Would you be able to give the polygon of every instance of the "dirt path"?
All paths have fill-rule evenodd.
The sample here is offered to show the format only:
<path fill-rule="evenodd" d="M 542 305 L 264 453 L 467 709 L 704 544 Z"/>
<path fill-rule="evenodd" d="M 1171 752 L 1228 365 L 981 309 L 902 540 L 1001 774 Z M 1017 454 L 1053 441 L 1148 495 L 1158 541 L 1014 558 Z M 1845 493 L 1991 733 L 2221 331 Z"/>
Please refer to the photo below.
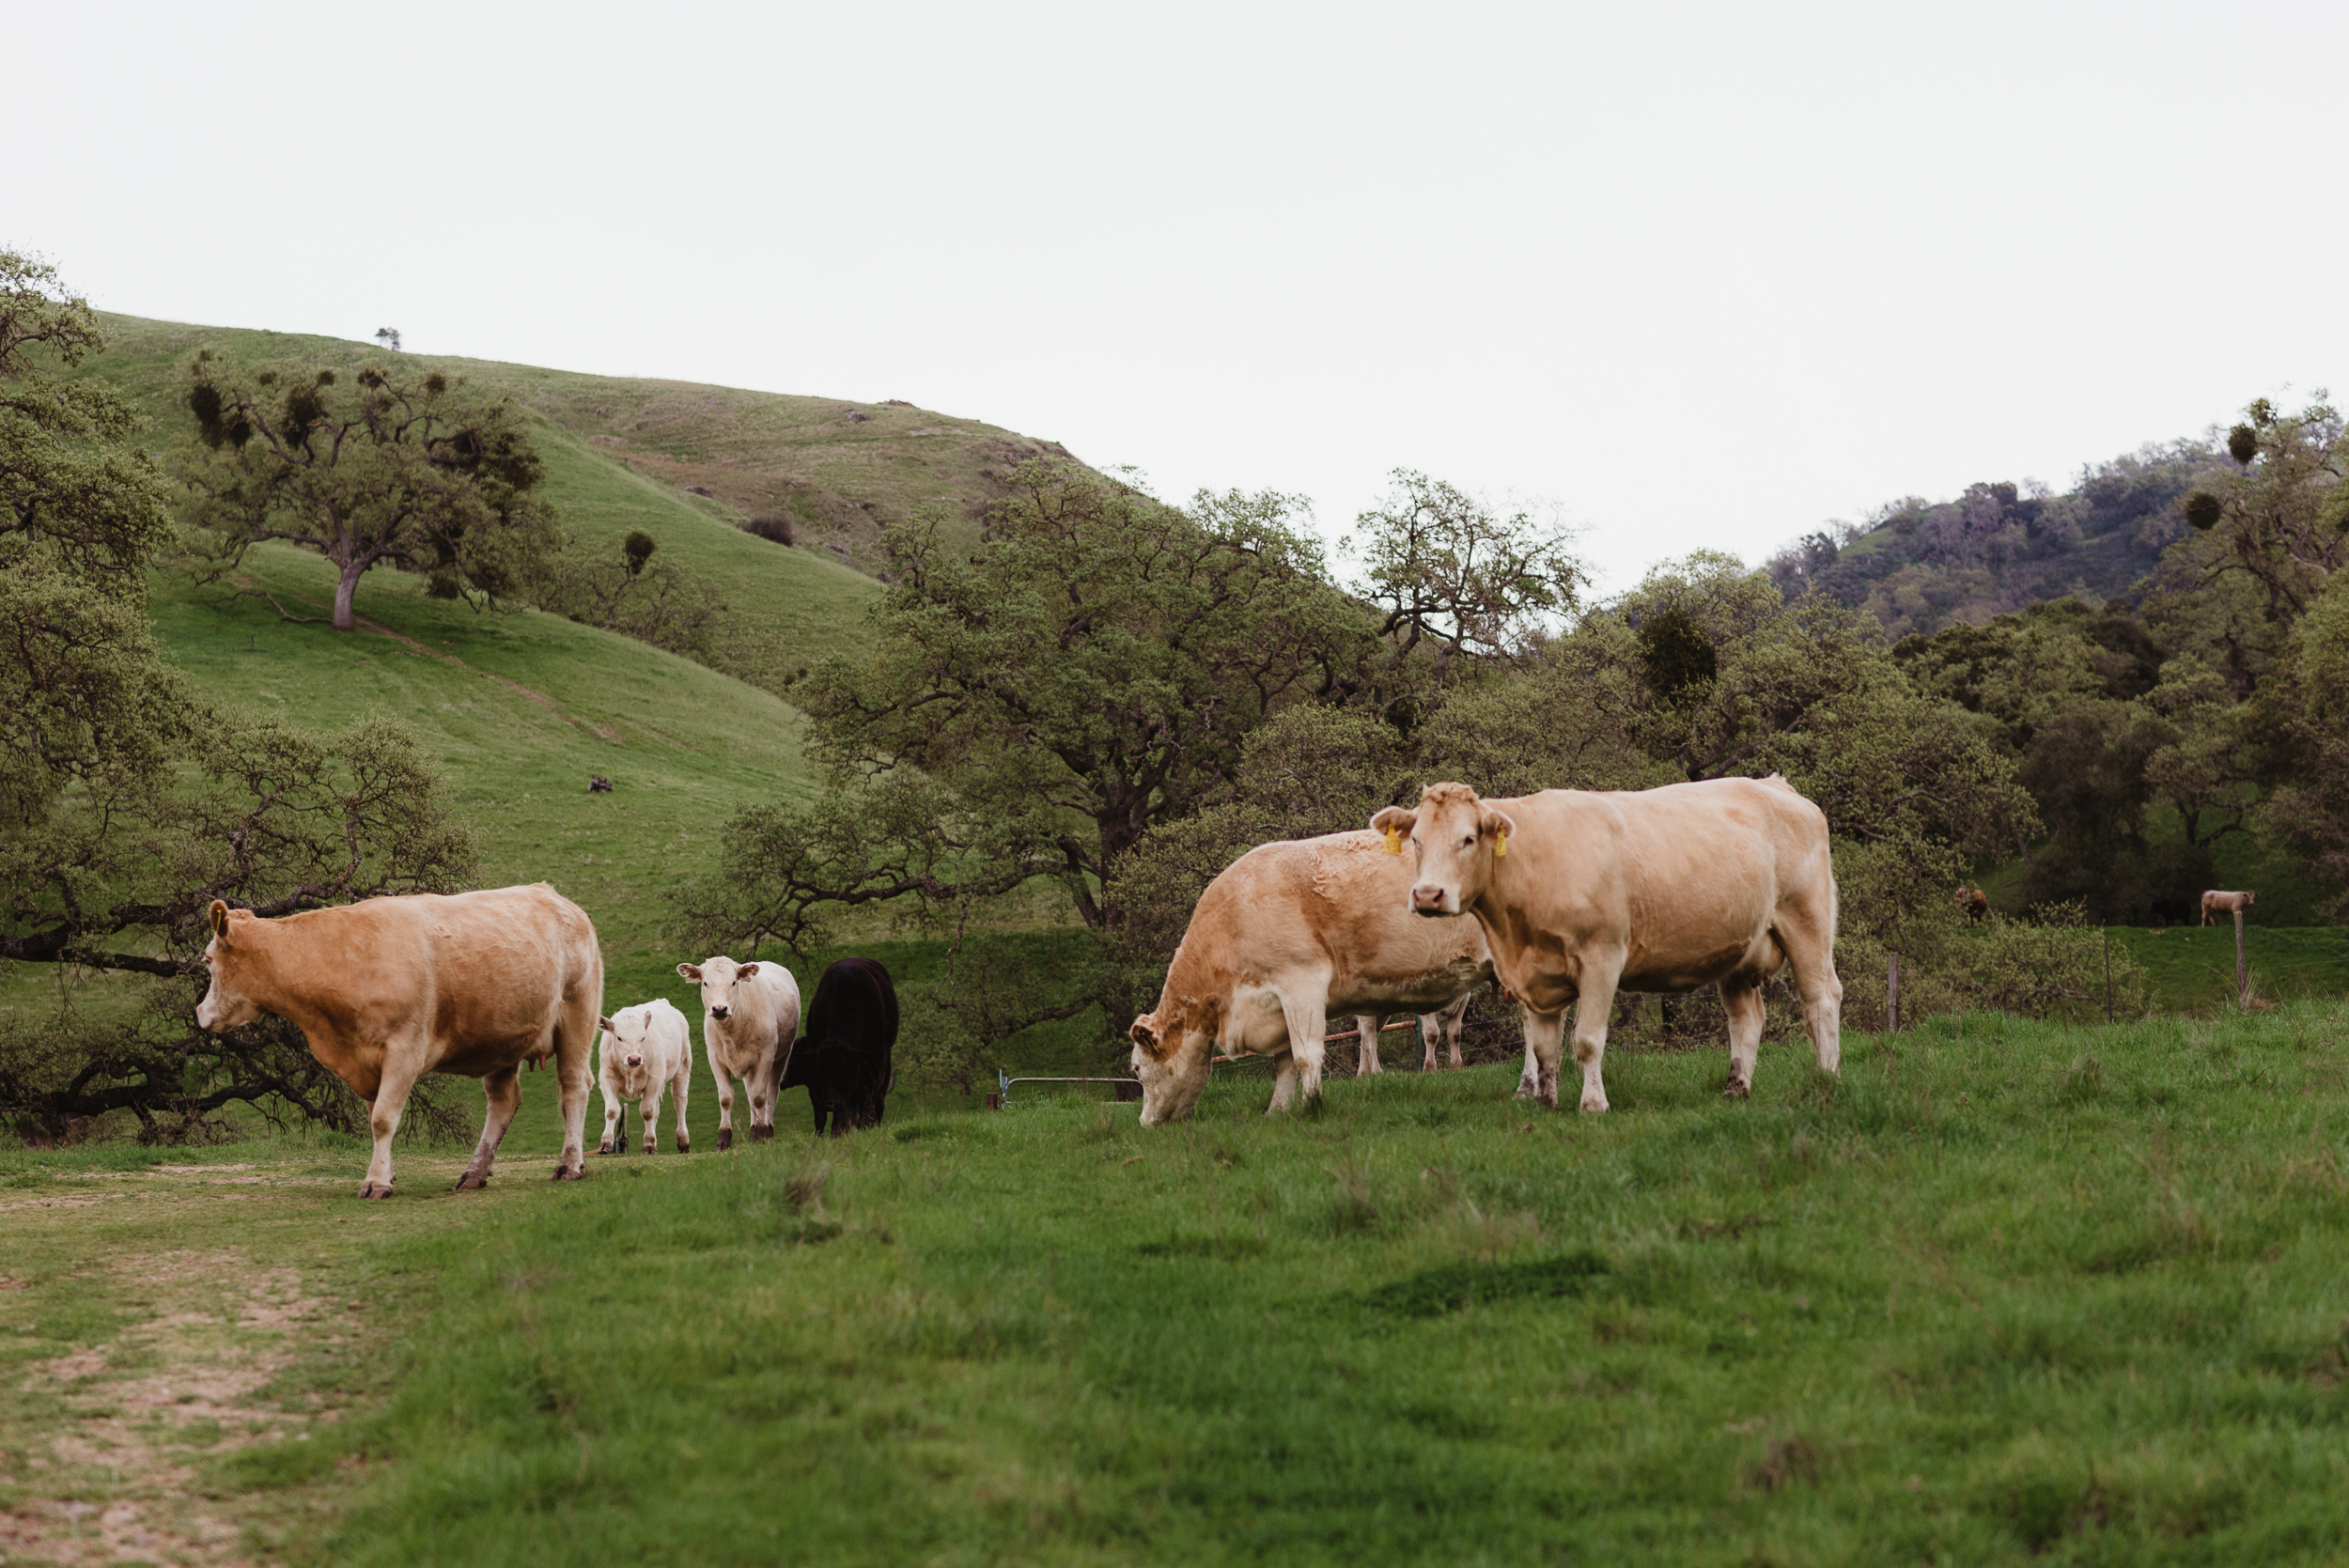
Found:
<path fill-rule="evenodd" d="M 299 1375 L 303 1363 L 353 1350 L 362 1343 L 358 1302 L 332 1299 L 318 1273 L 259 1260 L 244 1246 L 216 1244 L 126 1254 L 96 1248 L 69 1273 L 76 1293 L 106 1301 L 116 1327 L 65 1355 L 21 1363 L 6 1379 L 10 1408 L 0 1460 L 0 1562 L 228 1565 L 267 1562 L 272 1522 L 304 1502 L 297 1489 L 225 1493 L 217 1486 L 217 1460 L 263 1445 L 312 1441 L 318 1426 L 339 1420 L 342 1396 L 330 1378 Z M 182 1168 L 139 1188 L 41 1197 L 7 1207 L 53 1208 L 148 1196 L 170 1201 L 193 1186 L 274 1182 L 248 1167 Z M 210 1240 L 243 1205 L 220 1213 L 211 1205 L 262 1197 L 262 1193 L 210 1191 L 155 1211 L 158 1231 L 190 1231 Z M 0 1278 L 0 1317 L 16 1318 L 8 1305 L 29 1300 L 30 1284 Z M 194 1198 L 212 1218 L 174 1218 Z M 22 1214 L 23 1222 L 68 1222 L 68 1216 Z M 288 1173 L 287 1185 L 308 1188 L 311 1180 Z"/>

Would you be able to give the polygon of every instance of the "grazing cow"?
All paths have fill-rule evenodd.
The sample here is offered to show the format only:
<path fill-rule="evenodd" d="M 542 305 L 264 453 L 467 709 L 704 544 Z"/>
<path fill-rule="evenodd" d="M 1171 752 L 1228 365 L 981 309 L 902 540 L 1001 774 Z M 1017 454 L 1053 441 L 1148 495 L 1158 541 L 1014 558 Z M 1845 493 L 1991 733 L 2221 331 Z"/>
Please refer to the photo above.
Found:
<path fill-rule="evenodd" d="M 839 1136 L 851 1128 L 879 1126 L 886 1094 L 894 1086 L 894 1048 L 899 1029 L 899 1006 L 892 979 L 880 962 L 855 956 L 833 962 L 819 979 L 801 1039 L 789 1054 L 781 1087 L 808 1086 L 817 1133 Z"/>
<path fill-rule="evenodd" d="M 2201 925 L 2211 925 L 2214 914 L 2234 914 L 2246 911 L 2253 905 L 2257 894 L 2251 891 L 2205 891 L 2201 897 Z"/>
<path fill-rule="evenodd" d="M 763 1141 L 773 1137 L 773 1111 L 781 1073 L 799 1031 L 801 1010 L 800 991 L 788 970 L 778 964 L 754 962 L 739 964 L 726 955 L 714 955 L 700 965 L 679 963 L 679 974 L 699 984 L 704 1009 L 704 1050 L 715 1081 L 721 1112 L 717 1149 L 730 1150 L 736 1079 L 744 1081 L 751 1110 L 750 1141 Z"/>
<path fill-rule="evenodd" d="M 1986 894 L 1979 887 L 1962 884 L 1955 892 L 1954 898 L 1956 905 L 1971 923 L 1979 923 L 1988 916 L 1990 904 Z"/>
<path fill-rule="evenodd" d="M 1409 875 L 1373 833 L 1358 831 L 1258 846 L 1219 875 L 1201 896 L 1170 968 L 1158 1007 L 1130 1025 L 1132 1070 L 1143 1085 L 1143 1125 L 1187 1116 L 1209 1079 L 1211 1055 L 1247 1052 L 1272 1057 L 1278 1071 L 1269 1110 L 1286 1110 L 1300 1086 L 1309 1100 L 1320 1094 L 1326 1017 L 1330 1012 L 1368 1014 L 1387 1009 L 1431 1013 L 1448 1009 L 1493 973 L 1484 939 L 1472 922 L 1433 926 L 1408 914 Z"/>
<path fill-rule="evenodd" d="M 687 1116 L 691 1057 L 689 1026 L 683 1014 L 662 998 L 621 1010 L 598 1021 L 604 1032 L 600 1049 L 599 1086 L 605 1110 L 604 1132 L 598 1153 L 626 1155 L 629 1140 L 619 1125 L 623 1101 L 637 1101 L 642 1122 L 644 1153 L 657 1153 L 656 1124 L 664 1089 L 674 1092 L 676 1115 L 675 1148 L 680 1155 L 691 1151 Z"/>
<path fill-rule="evenodd" d="M 555 1059 L 565 1140 L 553 1178 L 566 1181 L 581 1176 L 590 1058 L 601 1000 L 602 966 L 594 926 L 585 912 L 544 884 L 456 894 L 382 897 L 266 921 L 215 899 L 208 911 L 213 936 L 203 955 L 211 982 L 195 1016 L 202 1029 L 224 1032 L 272 1013 L 300 1027 L 315 1056 L 367 1104 L 374 1146 L 361 1198 L 389 1198 L 393 1189 L 392 1141 L 416 1079 L 434 1071 L 483 1079 L 488 1107 L 479 1144 L 458 1184 L 459 1191 L 481 1188 L 520 1100 L 519 1063 Z"/>
<path fill-rule="evenodd" d="M 1750 1093 L 1764 1019 L 1763 984 L 1791 962 L 1819 1067 L 1838 1072 L 1841 986 L 1831 962 L 1837 902 L 1825 815 L 1775 775 L 1767 779 L 1723 779 L 1634 792 L 1545 791 L 1526 798 L 1485 801 L 1466 784 L 1428 785 L 1416 810 L 1387 807 L 1373 818 L 1374 829 L 1409 837 L 1408 908 L 1437 921 L 1470 915 L 1485 931 L 1501 981 L 1521 1001 L 1541 1103 L 1555 1107 L 1566 1003 L 1575 1002 L 1574 1052 L 1583 1070 L 1582 1110 L 1605 1111 L 1602 1063 L 1608 1019 L 1617 990 L 1679 991 L 1716 985 L 1729 1017 L 1732 1063 L 1726 1093 L 1735 1098 Z"/>

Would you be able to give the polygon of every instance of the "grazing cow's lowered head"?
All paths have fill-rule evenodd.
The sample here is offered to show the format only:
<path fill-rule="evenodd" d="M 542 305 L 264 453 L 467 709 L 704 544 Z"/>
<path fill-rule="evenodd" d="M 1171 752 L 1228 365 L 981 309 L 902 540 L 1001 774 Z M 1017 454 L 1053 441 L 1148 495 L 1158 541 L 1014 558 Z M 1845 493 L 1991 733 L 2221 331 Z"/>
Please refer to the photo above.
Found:
<path fill-rule="evenodd" d="M 251 948 L 256 917 L 246 910 L 232 910 L 221 900 L 212 901 L 207 913 L 213 935 L 202 956 L 210 977 L 209 989 L 196 1009 L 196 1022 L 205 1031 L 221 1033 L 257 1020 L 265 1009 L 244 993 L 251 977 Z"/>
<path fill-rule="evenodd" d="M 1490 879 L 1493 857 L 1505 854 L 1516 824 L 1508 815 L 1486 805 L 1470 786 L 1452 782 L 1427 785 L 1416 810 L 1385 807 L 1371 819 L 1371 830 L 1386 835 L 1391 853 L 1403 853 L 1407 843 L 1416 870 L 1408 894 L 1410 910 L 1427 917 L 1459 916 L 1482 896 Z"/>
<path fill-rule="evenodd" d="M 1170 985 L 1155 1012 L 1136 1018 L 1128 1030 L 1133 1046 L 1129 1063 L 1144 1093 L 1140 1123 L 1146 1126 L 1180 1119 L 1191 1111 L 1210 1077 L 1212 1053 L 1219 1038 L 1221 1008 L 1218 999 L 1177 995 Z"/>
<path fill-rule="evenodd" d="M 731 1017 L 736 1008 L 735 988 L 738 981 L 754 979 L 762 968 L 757 962 L 739 964 L 726 955 L 714 955 L 700 965 L 681 963 L 677 966 L 679 974 L 699 984 L 702 1000 L 708 1017 L 723 1022 Z"/>

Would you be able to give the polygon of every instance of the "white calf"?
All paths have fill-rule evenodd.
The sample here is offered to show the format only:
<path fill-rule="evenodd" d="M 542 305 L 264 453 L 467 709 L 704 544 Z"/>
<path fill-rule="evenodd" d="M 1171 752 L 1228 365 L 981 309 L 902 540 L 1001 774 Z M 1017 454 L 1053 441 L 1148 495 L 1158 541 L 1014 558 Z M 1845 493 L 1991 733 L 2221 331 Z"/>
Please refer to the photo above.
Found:
<path fill-rule="evenodd" d="M 638 1101 L 642 1121 L 644 1153 L 657 1153 L 656 1126 L 664 1087 L 674 1092 L 676 1111 L 675 1146 L 677 1153 L 690 1153 L 687 1111 L 691 1060 L 690 1032 L 685 1016 L 666 1001 L 656 999 L 599 1019 L 601 1034 L 599 1085 L 605 1111 L 605 1129 L 599 1154 L 626 1154 L 629 1141 L 619 1126 L 622 1101 Z"/>

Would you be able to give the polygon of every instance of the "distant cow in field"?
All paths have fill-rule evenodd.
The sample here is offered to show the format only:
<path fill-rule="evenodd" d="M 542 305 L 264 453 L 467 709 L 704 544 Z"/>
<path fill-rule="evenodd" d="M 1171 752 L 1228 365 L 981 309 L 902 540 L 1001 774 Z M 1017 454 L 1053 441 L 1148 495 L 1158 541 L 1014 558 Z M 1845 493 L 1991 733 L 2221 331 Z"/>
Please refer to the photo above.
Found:
<path fill-rule="evenodd" d="M 586 913 L 544 884 L 457 894 L 384 897 L 267 921 L 213 900 L 208 912 L 212 937 L 203 955 L 211 982 L 195 1016 L 203 1029 L 224 1032 L 272 1013 L 300 1027 L 315 1056 L 367 1104 L 374 1148 L 360 1197 L 389 1198 L 393 1189 L 392 1141 L 414 1081 L 428 1071 L 483 1079 L 487 1104 L 482 1138 L 457 1188 L 480 1188 L 520 1101 L 519 1064 L 554 1058 L 565 1136 L 554 1179 L 581 1176 L 590 1059 L 601 1001 L 602 968 L 596 932 Z"/>
<path fill-rule="evenodd" d="M 679 963 L 679 974 L 699 984 L 704 1006 L 704 1048 L 716 1086 L 721 1110 L 718 1150 L 729 1150 L 733 1141 L 732 1114 L 737 1079 L 743 1082 L 751 1103 L 750 1141 L 762 1141 L 773 1137 L 773 1111 L 783 1063 L 789 1056 L 801 1021 L 801 997 L 794 976 L 782 965 L 755 962 L 739 964 L 722 954 L 698 964 Z"/>
<path fill-rule="evenodd" d="M 2181 924 L 2194 917 L 2195 908 L 2191 900 L 2181 899 L 2155 899 L 2151 905 L 2151 913 L 2154 920 L 2166 924 Z"/>
<path fill-rule="evenodd" d="M 781 1087 L 808 1086 L 817 1133 L 839 1136 L 851 1128 L 878 1126 L 883 1119 L 886 1094 L 894 1087 L 894 1048 L 899 1030 L 899 1009 L 894 985 L 884 966 L 871 958 L 850 957 L 832 963 L 820 977 L 801 1037 L 789 1054 Z"/>
<path fill-rule="evenodd" d="M 1984 892 L 1976 886 L 1961 885 L 1956 891 L 1954 896 L 1956 905 L 1971 923 L 1979 923 L 1987 917 L 1990 910 L 1990 902 Z"/>
<path fill-rule="evenodd" d="M 1405 1009 L 1424 1014 L 1450 1011 L 1493 973 L 1484 937 L 1473 922 L 1434 926 L 1408 913 L 1408 872 L 1374 833 L 1357 831 L 1259 846 L 1219 875 L 1200 897 L 1155 1008 L 1131 1025 L 1132 1068 L 1143 1086 L 1143 1125 L 1187 1116 L 1208 1080 L 1213 1054 L 1269 1055 L 1277 1065 L 1271 1110 L 1286 1110 L 1299 1087 L 1309 1099 L 1319 1095 L 1327 1017 Z"/>
<path fill-rule="evenodd" d="M 2201 897 L 2201 926 L 2211 925 L 2215 914 L 2232 915 L 2248 910 L 2255 901 L 2256 893 L 2251 891 L 2205 891 Z"/>
<path fill-rule="evenodd" d="M 1428 785 L 1416 810 L 1383 809 L 1371 826 L 1408 837 L 1411 871 L 1405 907 L 1441 926 L 1469 915 L 1484 929 L 1501 982 L 1519 999 L 1538 1072 L 1537 1099 L 1555 1106 L 1567 1003 L 1576 1002 L 1573 1047 L 1583 1076 L 1581 1110 L 1607 1110 L 1601 1068 L 1609 1017 L 1617 990 L 1680 991 L 1714 984 L 1728 1014 L 1732 1062 L 1726 1094 L 1750 1094 L 1764 1020 L 1763 983 L 1791 964 L 1818 1066 L 1839 1071 L 1841 984 L 1831 961 L 1838 904 L 1825 814 L 1775 775 L 1766 779 L 1722 779 L 1635 792 L 1548 791 L 1488 802 L 1462 783 Z"/>
<path fill-rule="evenodd" d="M 623 1101 L 637 1101 L 641 1117 L 644 1153 L 657 1153 L 656 1125 L 664 1090 L 673 1092 L 675 1103 L 675 1148 L 680 1155 L 691 1151 L 687 1116 L 691 1057 L 689 1026 L 684 1015 L 664 999 L 655 999 L 598 1020 L 603 1032 L 599 1078 L 604 1108 L 604 1132 L 598 1153 L 626 1155 L 629 1141 L 625 1128 L 619 1126 Z"/>

